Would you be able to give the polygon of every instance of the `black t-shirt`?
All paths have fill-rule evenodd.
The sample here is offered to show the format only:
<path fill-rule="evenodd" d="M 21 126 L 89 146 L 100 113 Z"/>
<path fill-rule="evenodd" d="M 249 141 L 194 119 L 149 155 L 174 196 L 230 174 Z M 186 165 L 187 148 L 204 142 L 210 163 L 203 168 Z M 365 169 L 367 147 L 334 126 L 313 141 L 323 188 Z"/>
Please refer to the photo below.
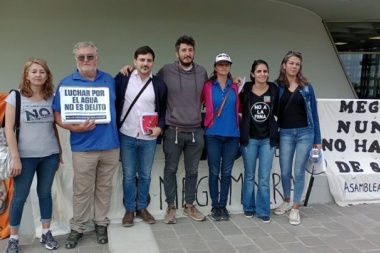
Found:
<path fill-rule="evenodd" d="M 250 97 L 250 117 L 251 121 L 250 128 L 250 138 L 261 139 L 268 138 L 270 133 L 269 128 L 269 118 L 271 105 L 273 101 L 271 101 L 271 94 L 269 88 L 263 95 L 259 96 L 251 92 Z"/>
<path fill-rule="evenodd" d="M 293 94 L 286 88 L 280 100 L 279 119 L 279 124 L 280 128 L 290 129 L 291 128 L 299 128 L 308 126 L 307 118 L 307 114 L 305 108 L 305 103 L 303 98 L 301 94 L 296 88 L 295 93 L 285 112 L 284 110 L 286 105 L 287 105 L 290 98 Z"/>

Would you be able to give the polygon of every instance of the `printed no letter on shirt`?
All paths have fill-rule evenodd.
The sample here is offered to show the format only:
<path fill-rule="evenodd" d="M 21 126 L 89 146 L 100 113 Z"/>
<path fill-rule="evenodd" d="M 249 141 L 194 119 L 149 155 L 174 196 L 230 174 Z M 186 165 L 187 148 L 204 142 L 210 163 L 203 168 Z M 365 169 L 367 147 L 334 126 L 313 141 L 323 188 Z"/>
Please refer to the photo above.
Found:
<path fill-rule="evenodd" d="M 96 120 L 94 121 L 98 124 L 110 123 L 109 87 L 82 87 L 64 86 L 60 86 L 60 97 L 61 113 L 62 123 L 79 123 L 83 122 L 87 119 Z"/>

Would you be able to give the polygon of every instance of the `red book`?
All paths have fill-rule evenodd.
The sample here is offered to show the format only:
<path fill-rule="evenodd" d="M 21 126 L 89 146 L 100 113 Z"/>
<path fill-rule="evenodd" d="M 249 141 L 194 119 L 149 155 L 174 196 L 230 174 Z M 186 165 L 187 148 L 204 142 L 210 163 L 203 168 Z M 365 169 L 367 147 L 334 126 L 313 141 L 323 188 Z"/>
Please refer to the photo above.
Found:
<path fill-rule="evenodd" d="M 151 131 L 147 128 L 152 127 L 156 127 L 158 124 L 158 114 L 156 113 L 145 113 L 147 112 L 143 113 L 140 119 L 140 124 L 143 134 L 147 135 L 151 134 Z"/>

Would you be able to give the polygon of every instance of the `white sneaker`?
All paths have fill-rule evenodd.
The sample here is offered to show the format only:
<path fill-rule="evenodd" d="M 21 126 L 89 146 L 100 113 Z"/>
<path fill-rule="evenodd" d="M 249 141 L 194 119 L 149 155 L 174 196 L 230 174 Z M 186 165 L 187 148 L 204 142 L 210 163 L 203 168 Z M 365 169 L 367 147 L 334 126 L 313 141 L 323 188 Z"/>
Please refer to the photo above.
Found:
<path fill-rule="evenodd" d="M 299 210 L 297 209 L 291 209 L 289 216 L 289 223 L 292 225 L 299 225 L 301 222 L 300 213 L 299 215 Z"/>
<path fill-rule="evenodd" d="M 285 213 L 286 212 L 291 209 L 293 204 L 289 202 L 284 201 L 281 205 L 274 210 L 274 213 L 277 215 L 281 215 Z"/>

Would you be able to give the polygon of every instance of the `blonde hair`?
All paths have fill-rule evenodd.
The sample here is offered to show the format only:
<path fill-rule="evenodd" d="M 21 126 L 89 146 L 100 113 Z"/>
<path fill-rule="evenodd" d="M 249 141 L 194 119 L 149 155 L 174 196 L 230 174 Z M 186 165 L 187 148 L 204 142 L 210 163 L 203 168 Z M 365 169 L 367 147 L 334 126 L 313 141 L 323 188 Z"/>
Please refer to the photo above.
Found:
<path fill-rule="evenodd" d="M 33 64 L 37 64 L 41 66 L 45 71 L 47 75 L 47 79 L 46 81 L 43 85 L 41 91 L 45 100 L 47 99 L 54 94 L 54 90 L 53 79 L 51 72 L 48 66 L 46 61 L 41 59 L 35 58 L 30 58 L 25 64 L 19 87 L 21 94 L 26 97 L 32 97 L 33 95 L 33 91 L 31 88 L 30 81 L 27 79 L 28 73 L 32 65 Z"/>

